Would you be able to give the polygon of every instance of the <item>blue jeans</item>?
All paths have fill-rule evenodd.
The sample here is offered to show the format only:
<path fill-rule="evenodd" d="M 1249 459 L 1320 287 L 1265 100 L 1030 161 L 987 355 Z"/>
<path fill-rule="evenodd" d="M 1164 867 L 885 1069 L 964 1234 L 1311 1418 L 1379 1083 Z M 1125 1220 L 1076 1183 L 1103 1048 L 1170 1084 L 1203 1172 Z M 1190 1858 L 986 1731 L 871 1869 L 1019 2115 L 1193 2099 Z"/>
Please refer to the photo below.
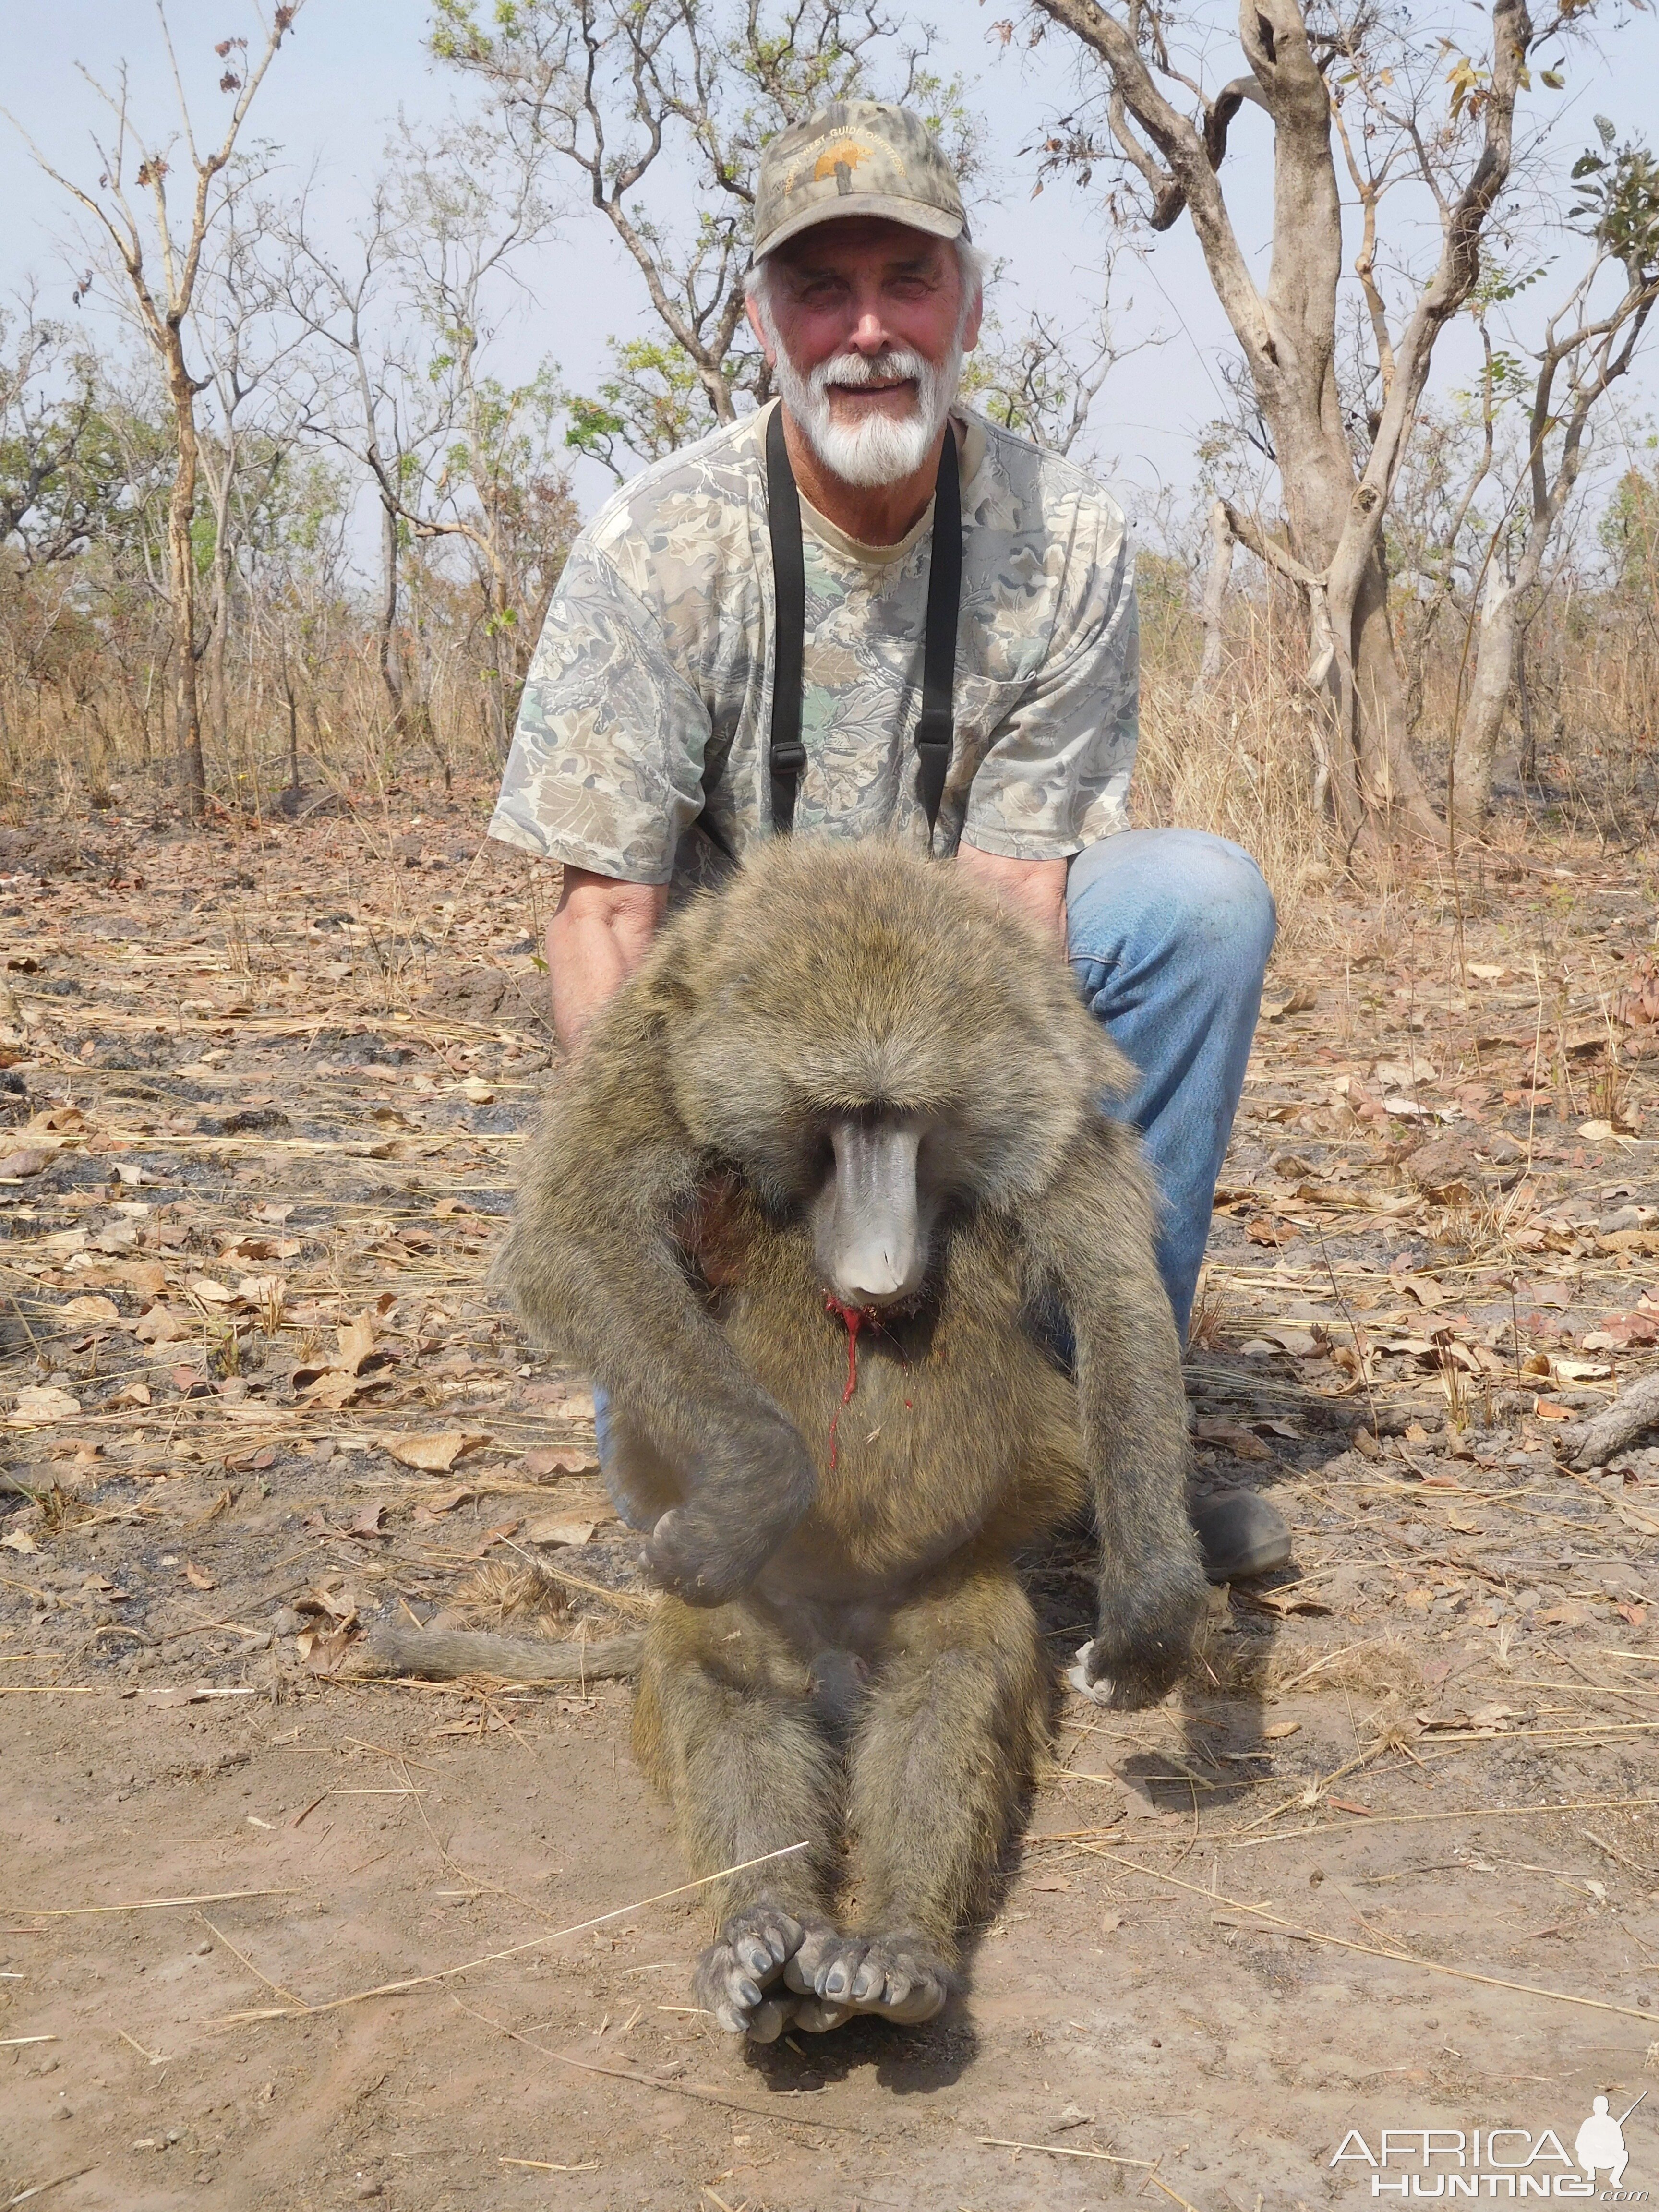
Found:
<path fill-rule="evenodd" d="M 1071 862 L 1067 884 L 1068 955 L 1086 1004 L 1139 1072 L 1140 1081 L 1115 1113 L 1138 1127 L 1163 1200 L 1158 1262 L 1183 1341 L 1209 1230 L 1213 1193 L 1240 1097 L 1277 921 L 1272 896 L 1256 865 L 1241 847 L 1208 833 L 1178 828 L 1121 832 L 1086 848 Z M 595 1388 L 598 1449 L 602 1468 L 609 1463 L 607 1403 L 603 1389 Z"/>
<path fill-rule="evenodd" d="M 1127 831 L 1090 846 L 1072 862 L 1067 883 L 1068 952 L 1085 1002 L 1140 1073 L 1140 1081 L 1116 1113 L 1138 1127 L 1164 1205 L 1158 1248 L 1160 1269 L 1183 1340 L 1210 1225 L 1212 1197 L 1243 1084 L 1276 919 L 1272 895 L 1253 860 L 1237 844 L 1205 832 L 1178 828 Z"/>

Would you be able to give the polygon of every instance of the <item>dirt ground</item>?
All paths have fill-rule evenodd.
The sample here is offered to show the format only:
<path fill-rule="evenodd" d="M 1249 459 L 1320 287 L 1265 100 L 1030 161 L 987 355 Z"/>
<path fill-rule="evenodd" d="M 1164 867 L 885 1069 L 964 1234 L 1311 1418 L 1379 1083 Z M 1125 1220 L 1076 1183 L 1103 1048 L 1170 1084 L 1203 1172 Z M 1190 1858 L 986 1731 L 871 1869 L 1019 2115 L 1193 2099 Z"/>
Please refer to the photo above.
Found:
<path fill-rule="evenodd" d="M 629 1752 L 625 1685 L 567 1695 L 359 1680 L 362 1627 L 392 1609 L 600 1636 L 649 1605 L 597 1480 L 586 1387 L 528 1351 L 484 1280 L 549 1054 L 535 956 L 546 884 L 477 842 L 484 795 L 419 789 L 194 837 L 102 817 L 83 831 L 0 832 L 0 2203 L 66 2212 L 444 2206 L 1083 2212 L 1126 2196 L 1209 2212 L 1472 2192 L 1560 2175 L 1597 2094 L 1616 2118 L 1659 2079 L 1659 1449 L 1575 1474 L 1561 1431 L 1653 1364 L 1659 1331 L 1659 1191 L 1648 864 L 1584 838 L 1362 895 L 1328 884 L 1300 911 L 1278 964 L 1222 1194 L 1190 1376 L 1203 1482 L 1262 1487 L 1295 1524 L 1294 1566 L 1218 1601 L 1206 1661 L 1182 1697 L 1144 1717 L 1102 1714 L 1057 1685 L 1055 1751 L 957 2010 L 921 2032 L 866 2024 L 744 2055 L 687 2006 L 704 1918 Z M 1058 1662 L 1088 1632 L 1074 1557 L 1031 1565 Z M 1628 2118 L 1624 2192 L 1659 2191 L 1659 2112 L 1650 2097 Z"/>

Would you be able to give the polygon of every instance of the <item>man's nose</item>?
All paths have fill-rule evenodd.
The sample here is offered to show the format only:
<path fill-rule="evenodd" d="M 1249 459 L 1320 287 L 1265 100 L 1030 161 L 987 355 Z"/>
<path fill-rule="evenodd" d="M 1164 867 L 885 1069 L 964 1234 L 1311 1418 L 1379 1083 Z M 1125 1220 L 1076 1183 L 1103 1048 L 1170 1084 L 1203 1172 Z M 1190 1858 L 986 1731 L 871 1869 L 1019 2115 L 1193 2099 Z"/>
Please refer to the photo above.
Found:
<path fill-rule="evenodd" d="M 849 349 L 862 354 L 877 355 L 891 343 L 890 335 L 882 317 L 873 307 L 865 306 L 857 310 L 853 326 L 847 341 Z"/>

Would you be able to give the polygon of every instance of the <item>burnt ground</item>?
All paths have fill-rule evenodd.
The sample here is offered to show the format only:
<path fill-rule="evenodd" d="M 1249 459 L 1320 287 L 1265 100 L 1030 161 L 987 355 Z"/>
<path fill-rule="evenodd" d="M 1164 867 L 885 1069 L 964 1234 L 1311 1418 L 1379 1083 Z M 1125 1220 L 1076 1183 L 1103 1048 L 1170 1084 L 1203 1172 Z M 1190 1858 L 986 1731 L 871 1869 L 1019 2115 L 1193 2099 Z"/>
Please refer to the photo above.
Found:
<path fill-rule="evenodd" d="M 9 831 L 1 854 L 0 1838 L 0 2207 L 419 2207 L 1086 2208 L 1127 2194 L 1212 2212 L 1370 2198 L 1371 2174 L 1348 2130 L 1519 2128 L 1537 2176 L 1604 2092 L 1622 2112 L 1659 2065 L 1659 1448 L 1574 1474 L 1558 1447 L 1564 1427 L 1654 1364 L 1659 1329 L 1659 1178 L 1648 968 L 1654 890 L 1632 860 L 1584 842 L 1304 904 L 1279 959 L 1225 1182 L 1190 1376 L 1203 1480 L 1267 1490 L 1296 1527 L 1293 1567 L 1218 1601 L 1206 1662 L 1182 1697 L 1144 1717 L 1098 1713 L 1057 1685 L 1055 1753 L 956 2012 L 919 2033 L 867 2024 L 742 2056 L 686 2007 L 705 1924 L 669 1833 L 629 1759 L 623 1685 L 572 1695 L 358 1680 L 361 1629 L 392 1608 L 599 1637 L 648 1605 L 596 1478 L 590 1397 L 529 1351 L 485 1283 L 551 1042 L 538 1012 L 538 885 L 477 838 L 482 793 L 449 808 L 422 789 L 271 829 Z M 1064 1553 L 1032 1566 L 1060 1660 L 1087 1632 L 1086 1593 Z M 1631 2118 L 1626 2190 L 1659 2189 L 1652 2100 Z"/>

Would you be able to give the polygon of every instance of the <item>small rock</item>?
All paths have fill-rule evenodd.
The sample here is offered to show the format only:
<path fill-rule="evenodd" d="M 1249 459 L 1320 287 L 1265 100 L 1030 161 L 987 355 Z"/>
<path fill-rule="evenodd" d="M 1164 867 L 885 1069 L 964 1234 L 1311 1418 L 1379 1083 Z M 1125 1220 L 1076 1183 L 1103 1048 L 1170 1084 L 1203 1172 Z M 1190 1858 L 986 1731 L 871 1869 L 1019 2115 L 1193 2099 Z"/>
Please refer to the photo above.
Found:
<path fill-rule="evenodd" d="M 300 1633 L 304 1625 L 303 1618 L 293 1607 L 283 1606 L 272 1615 L 270 1626 L 274 1633 L 278 1636 L 294 1636 Z"/>
<path fill-rule="evenodd" d="M 1492 1164 L 1498 1166 L 1512 1165 L 1525 1158 L 1525 1150 L 1518 1141 L 1506 1132 L 1494 1131 L 1486 1142 L 1486 1155 Z"/>

